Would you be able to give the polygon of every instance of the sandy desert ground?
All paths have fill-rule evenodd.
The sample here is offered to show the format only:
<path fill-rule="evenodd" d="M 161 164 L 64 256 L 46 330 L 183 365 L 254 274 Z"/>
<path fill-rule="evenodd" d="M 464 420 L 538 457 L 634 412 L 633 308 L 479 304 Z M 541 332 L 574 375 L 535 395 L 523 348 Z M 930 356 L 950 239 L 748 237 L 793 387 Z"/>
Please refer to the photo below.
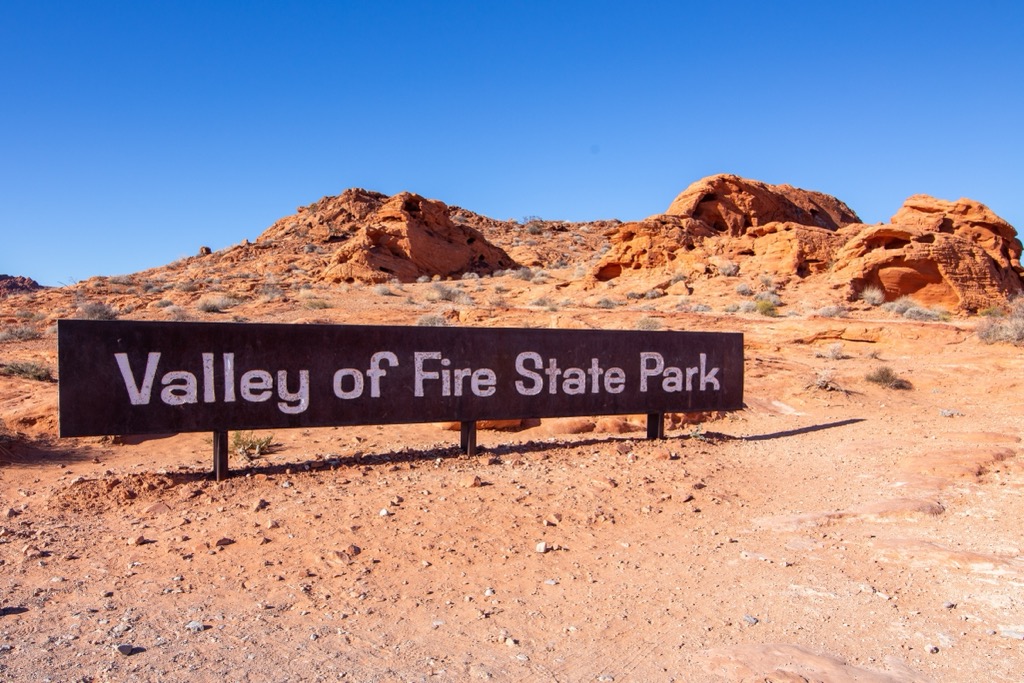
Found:
<path fill-rule="evenodd" d="M 227 680 L 232 681 L 672 681 L 871 682 L 1018 681 L 1024 678 L 1024 564 L 1020 516 L 1024 478 L 1021 455 L 1024 357 L 1014 344 L 984 344 L 974 332 L 982 317 L 955 313 L 942 321 L 913 321 L 807 281 L 779 279 L 780 316 L 730 310 L 741 282 L 760 287 L 754 273 L 693 279 L 692 291 L 674 292 L 660 270 L 604 281 L 581 277 L 608 240 L 608 226 L 573 228 L 503 245 L 517 263 L 570 257 L 528 280 L 510 273 L 447 282 L 313 283 L 280 275 L 267 290 L 269 264 L 222 260 L 215 268 L 196 256 L 168 269 L 7 296 L 0 303 L 5 328 L 30 326 L 40 333 L 0 342 L 0 364 L 28 362 L 57 367 L 52 322 L 91 302 L 103 302 L 128 319 L 417 324 L 425 315 L 474 326 L 740 331 L 745 335 L 745 410 L 719 415 L 674 416 L 664 440 L 647 441 L 640 416 L 549 419 L 504 431 L 481 430 L 477 456 L 460 454 L 457 434 L 433 423 L 273 431 L 271 452 L 232 460 L 232 478 L 211 481 L 211 435 L 57 439 L 56 382 L 0 376 L 0 678 L 13 681 Z M 235 292 L 227 310 L 203 312 L 196 302 L 211 291 Z M 867 381 L 883 365 L 910 385 L 901 390 Z M 664 295 L 627 297 L 655 288 Z"/>

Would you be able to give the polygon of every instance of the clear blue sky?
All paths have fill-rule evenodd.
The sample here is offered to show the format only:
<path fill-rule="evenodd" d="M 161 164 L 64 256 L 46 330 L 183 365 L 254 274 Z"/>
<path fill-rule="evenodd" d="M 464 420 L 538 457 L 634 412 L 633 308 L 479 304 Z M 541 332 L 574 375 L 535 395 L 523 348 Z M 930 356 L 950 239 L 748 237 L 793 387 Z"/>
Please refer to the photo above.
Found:
<path fill-rule="evenodd" d="M 218 249 L 255 236 L 296 207 L 356 185 L 391 194 L 405 189 L 498 218 L 538 215 L 552 219 L 640 218 L 664 210 L 679 191 L 701 176 L 723 172 L 823 191 L 843 199 L 868 222 L 887 220 L 909 194 L 921 192 L 948 199 L 966 196 L 983 202 L 1024 230 L 1024 11 L 1014 2 L 747 3 L 623 2 L 23 2 L 0 0 L 0 273 L 26 275 L 50 285 L 162 265 L 206 245 Z"/>

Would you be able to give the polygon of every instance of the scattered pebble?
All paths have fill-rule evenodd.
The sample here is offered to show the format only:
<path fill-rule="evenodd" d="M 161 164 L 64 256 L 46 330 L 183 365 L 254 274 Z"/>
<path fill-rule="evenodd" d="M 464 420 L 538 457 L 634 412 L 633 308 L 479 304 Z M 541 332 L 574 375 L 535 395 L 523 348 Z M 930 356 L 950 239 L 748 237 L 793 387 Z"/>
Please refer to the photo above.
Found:
<path fill-rule="evenodd" d="M 482 484 L 482 480 L 478 475 L 472 474 L 467 474 L 462 477 L 459 482 L 460 487 L 471 488 L 480 487 Z"/>
<path fill-rule="evenodd" d="M 214 543 L 218 547 L 223 547 L 234 544 L 236 541 L 229 537 L 224 537 L 219 539 Z"/>
<path fill-rule="evenodd" d="M 550 549 L 547 543 L 542 541 L 537 544 L 535 548 L 536 552 L 541 553 L 545 553 Z"/>
<path fill-rule="evenodd" d="M 755 625 L 759 623 L 759 619 L 753 616 L 748 614 L 749 615 L 744 615 L 743 619 L 747 623 L 751 625 Z"/>
<path fill-rule="evenodd" d="M 495 595 L 495 592 L 493 588 L 488 588 L 484 590 L 484 595 L 488 597 Z"/>
<path fill-rule="evenodd" d="M 927 651 L 932 654 L 935 654 L 939 652 L 939 648 L 933 645 L 929 645 L 925 647 Z"/>
<path fill-rule="evenodd" d="M 256 503 L 253 504 L 252 509 L 253 512 L 258 512 L 268 507 L 269 506 L 269 502 L 263 499 L 259 499 Z"/>
<path fill-rule="evenodd" d="M 391 514 L 389 510 L 386 508 L 382 508 L 379 513 L 379 516 L 383 517 L 387 517 Z"/>
<path fill-rule="evenodd" d="M 130 644 L 126 643 L 122 643 L 115 646 L 115 650 L 121 654 L 125 656 L 130 656 L 134 650 L 134 646 Z"/>
<path fill-rule="evenodd" d="M 943 608 L 948 609 L 953 609 L 957 607 L 957 603 L 947 601 L 943 603 Z"/>
<path fill-rule="evenodd" d="M 193 633 L 199 633 L 205 630 L 204 626 L 201 622 L 192 620 L 186 624 L 185 629 Z"/>

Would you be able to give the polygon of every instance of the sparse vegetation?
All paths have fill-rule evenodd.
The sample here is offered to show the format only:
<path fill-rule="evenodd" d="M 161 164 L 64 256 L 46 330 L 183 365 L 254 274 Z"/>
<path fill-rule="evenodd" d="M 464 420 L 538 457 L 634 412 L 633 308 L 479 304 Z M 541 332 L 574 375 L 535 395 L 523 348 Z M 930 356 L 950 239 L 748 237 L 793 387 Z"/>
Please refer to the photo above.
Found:
<path fill-rule="evenodd" d="M 660 319 L 648 316 L 645 316 L 638 319 L 635 325 L 635 329 L 643 331 L 655 331 L 663 329 L 663 324 Z"/>
<path fill-rule="evenodd" d="M 78 312 L 79 317 L 91 320 L 113 320 L 117 318 L 118 314 L 113 308 L 106 304 L 101 302 L 88 302 L 80 305 Z"/>
<path fill-rule="evenodd" d="M 839 305 L 829 305 L 821 308 L 816 311 L 816 315 L 821 317 L 840 318 L 844 318 L 849 315 L 849 311 L 845 306 Z"/>
<path fill-rule="evenodd" d="M 950 316 L 948 312 L 940 309 L 930 309 L 919 306 L 910 296 L 905 296 L 882 305 L 883 310 L 899 315 L 907 319 L 919 321 L 935 321 L 948 320 Z"/>
<path fill-rule="evenodd" d="M 596 308 L 609 309 L 615 308 L 623 304 L 619 302 L 606 297 L 599 300 L 595 303 Z"/>
<path fill-rule="evenodd" d="M 396 296 L 395 292 L 386 284 L 378 284 L 373 287 L 373 293 L 382 296 Z"/>
<path fill-rule="evenodd" d="M 739 274 L 739 266 L 735 262 L 728 260 L 723 260 L 715 264 L 720 275 L 727 277 L 733 277 Z"/>
<path fill-rule="evenodd" d="M 769 317 L 777 317 L 778 315 L 777 305 L 772 300 L 766 299 L 761 299 L 754 302 L 755 310 L 761 315 Z"/>
<path fill-rule="evenodd" d="M 886 298 L 884 290 L 876 286 L 868 286 L 861 291 L 858 296 L 864 302 L 872 306 L 878 306 L 884 303 Z"/>
<path fill-rule="evenodd" d="M 754 298 L 755 302 L 769 302 L 775 306 L 778 306 L 782 304 L 781 298 L 773 291 L 763 291 L 756 294 Z"/>
<path fill-rule="evenodd" d="M 199 311 L 206 313 L 219 313 L 240 303 L 237 299 L 224 295 L 208 295 L 203 297 L 198 301 L 196 306 Z"/>
<path fill-rule="evenodd" d="M 823 351 L 818 350 L 815 354 L 815 357 L 820 358 L 824 358 L 832 360 L 843 360 L 851 357 L 845 353 L 843 344 L 840 341 L 835 343 L 831 344 Z"/>
<path fill-rule="evenodd" d="M 817 371 L 814 379 L 807 387 L 825 391 L 834 391 L 846 394 L 849 392 L 838 384 L 835 379 L 835 370 L 831 368 L 826 368 Z"/>
<path fill-rule="evenodd" d="M 432 327 L 444 327 L 449 326 L 449 322 L 444 316 L 437 314 L 426 314 L 419 318 L 416 323 L 417 326 Z"/>
<path fill-rule="evenodd" d="M 169 307 L 173 305 L 172 301 L 168 299 L 162 299 L 154 302 L 153 306 L 157 308 L 165 308 Z"/>
<path fill-rule="evenodd" d="M 42 336 L 40 332 L 35 327 L 28 325 L 16 325 L 0 330 L 0 342 L 17 341 L 27 341 L 36 339 Z"/>
<path fill-rule="evenodd" d="M 52 380 L 52 372 L 49 367 L 33 362 L 22 362 L 19 361 L 0 366 L 0 374 L 8 376 L 14 376 L 37 381 L 48 381 Z"/>
<path fill-rule="evenodd" d="M 271 451 L 273 442 L 273 435 L 262 437 L 257 437 L 253 431 L 243 431 L 241 432 L 233 432 L 232 437 L 231 448 L 232 452 L 238 455 L 247 461 L 253 460 Z"/>
<path fill-rule="evenodd" d="M 1004 342 L 1020 346 L 1024 344 L 1024 297 L 1017 296 L 1009 302 L 1008 310 L 1003 317 L 987 317 L 979 323 L 976 329 L 976 333 L 983 342 L 990 343 Z"/>
<path fill-rule="evenodd" d="M 314 297 L 308 297 L 303 300 L 304 307 L 313 310 L 321 310 L 333 308 L 333 304 L 325 299 Z"/>
<path fill-rule="evenodd" d="M 471 296 L 467 293 L 457 288 L 438 282 L 434 282 L 425 297 L 427 301 L 432 302 L 445 301 L 465 305 L 472 305 L 474 302 Z"/>
<path fill-rule="evenodd" d="M 911 389 L 912 385 L 909 381 L 899 377 L 895 371 L 889 366 L 880 366 L 867 374 L 864 378 L 868 381 L 890 389 L 905 390 Z"/>
<path fill-rule="evenodd" d="M 746 283 L 741 283 L 736 286 L 735 291 L 737 295 L 744 296 L 750 296 L 754 293 L 751 287 Z"/>

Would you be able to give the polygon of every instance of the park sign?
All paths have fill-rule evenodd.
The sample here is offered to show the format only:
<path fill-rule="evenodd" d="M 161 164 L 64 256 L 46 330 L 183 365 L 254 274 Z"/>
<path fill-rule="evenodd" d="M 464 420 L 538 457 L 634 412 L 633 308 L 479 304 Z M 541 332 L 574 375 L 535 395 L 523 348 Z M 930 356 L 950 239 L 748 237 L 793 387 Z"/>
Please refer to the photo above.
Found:
<path fill-rule="evenodd" d="M 533 329 L 59 320 L 58 329 L 60 435 L 65 437 L 288 428 L 451 421 L 474 425 L 479 420 L 627 414 L 732 410 L 743 407 L 743 341 L 740 333 Z"/>

